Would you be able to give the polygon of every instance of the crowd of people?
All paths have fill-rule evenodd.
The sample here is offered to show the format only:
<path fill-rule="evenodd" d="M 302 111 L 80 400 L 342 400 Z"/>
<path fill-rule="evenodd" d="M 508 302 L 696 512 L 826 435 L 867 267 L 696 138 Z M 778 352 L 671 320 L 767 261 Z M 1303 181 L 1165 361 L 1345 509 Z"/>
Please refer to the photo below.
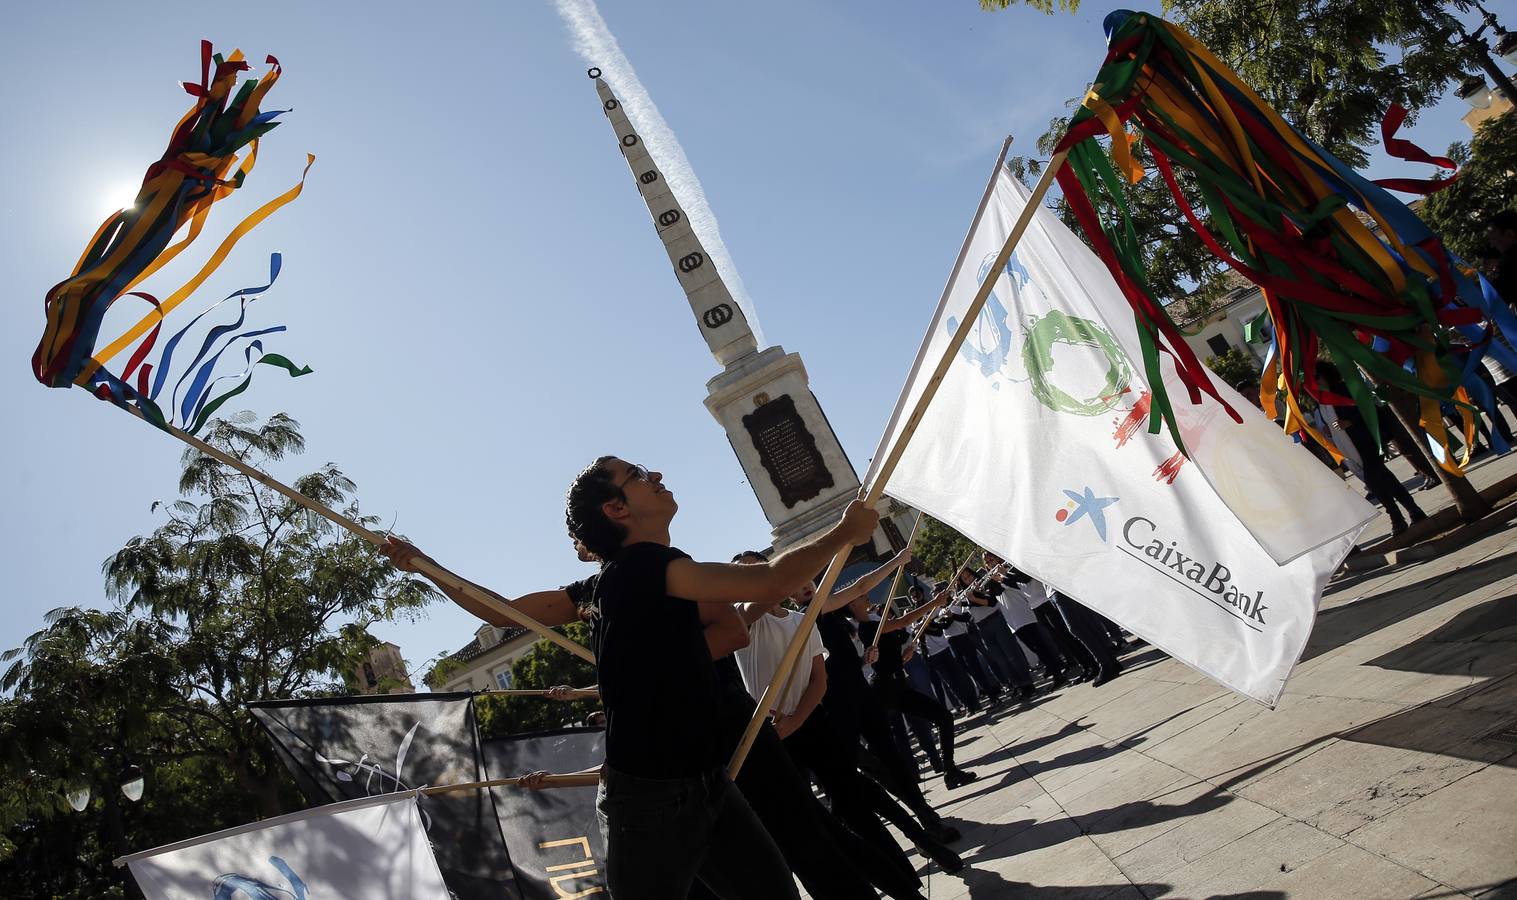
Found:
<path fill-rule="evenodd" d="M 1099 686 L 1120 675 L 1124 636 L 1115 625 L 990 553 L 936 584 L 902 572 L 907 593 L 872 606 L 869 594 L 913 561 L 909 549 L 829 596 L 734 781 L 725 769 L 805 617 L 818 574 L 834 555 L 871 539 L 879 515 L 856 500 L 826 533 L 769 558 L 757 552 L 738 553 L 730 563 L 698 563 L 671 545 L 670 524 L 679 507 L 657 471 L 604 456 L 575 478 L 566 500 L 567 528 L 581 559 L 600 566 L 588 579 L 511 599 L 473 585 L 547 626 L 588 621 L 606 727 L 606 760 L 598 770 L 597 812 L 605 841 L 607 885 L 612 898 L 796 898 L 798 881 L 816 900 L 921 899 L 922 880 L 887 824 L 946 873 L 966 866 L 951 846 L 963 837 L 938 815 L 923 795 L 913 739 L 950 791 L 974 783 L 978 775 L 959 764 L 956 736 L 964 716 L 1009 714 L 1038 694 L 1084 680 Z M 464 609 L 499 626 L 511 622 L 451 583 L 438 586 Z M 421 552 L 393 537 L 383 550 L 399 568 L 416 572 Z M 545 773 L 532 773 L 527 786 L 541 785 Z"/>

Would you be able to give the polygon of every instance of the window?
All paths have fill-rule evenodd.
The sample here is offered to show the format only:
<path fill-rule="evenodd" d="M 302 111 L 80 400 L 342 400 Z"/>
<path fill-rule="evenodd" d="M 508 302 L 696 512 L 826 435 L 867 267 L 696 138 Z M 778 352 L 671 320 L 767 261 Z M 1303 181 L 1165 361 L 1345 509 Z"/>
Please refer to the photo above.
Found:
<path fill-rule="evenodd" d="M 1221 335 L 1215 335 L 1207 339 L 1207 345 L 1211 348 L 1213 355 L 1220 356 L 1227 353 L 1232 349 L 1225 337 Z"/>
<path fill-rule="evenodd" d="M 377 686 L 378 680 L 372 665 L 370 662 L 364 662 L 362 667 L 366 684 L 369 688 Z"/>
<path fill-rule="evenodd" d="M 512 674 L 510 669 L 503 669 L 495 673 L 494 677 L 498 687 L 502 690 L 507 690 L 511 689 L 512 683 Z"/>

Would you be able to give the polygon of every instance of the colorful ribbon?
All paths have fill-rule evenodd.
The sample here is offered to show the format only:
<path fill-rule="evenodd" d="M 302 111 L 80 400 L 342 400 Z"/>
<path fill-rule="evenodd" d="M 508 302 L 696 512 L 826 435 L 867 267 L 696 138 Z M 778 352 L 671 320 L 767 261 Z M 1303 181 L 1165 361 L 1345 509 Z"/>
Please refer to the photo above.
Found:
<path fill-rule="evenodd" d="M 1156 432 L 1167 424 L 1178 443 L 1178 430 L 1159 370 L 1160 353 L 1169 354 L 1194 404 L 1207 393 L 1233 413 L 1212 386 L 1212 379 L 1147 286 L 1141 248 L 1126 202 L 1123 182 L 1145 177 L 1133 151 L 1132 127 L 1183 217 L 1215 258 L 1262 288 L 1273 337 L 1270 366 L 1261 381 L 1261 399 L 1269 410 L 1284 392 L 1288 428 L 1314 433 L 1296 404 L 1303 394 L 1323 403 L 1356 405 L 1378 439 L 1377 385 L 1389 385 L 1419 395 L 1427 421 L 1442 402 L 1457 402 L 1468 412 L 1470 400 L 1460 389 L 1462 365 L 1451 353 L 1451 330 L 1476 326 L 1491 313 L 1476 283 L 1461 272 L 1439 241 L 1404 205 L 1297 132 L 1217 58 L 1177 27 L 1149 14 L 1118 10 L 1105 19 L 1110 48 L 1093 88 L 1056 149 L 1070 152 L 1059 179 L 1067 204 L 1136 312 L 1150 384 L 1155 388 L 1149 429 Z M 1453 163 L 1394 136 L 1407 115 L 1393 106 L 1382 124 L 1387 150 L 1400 158 L 1452 168 Z M 1350 396 L 1336 395 L 1317 381 L 1317 356 L 1324 348 L 1338 363 Z M 1448 180 L 1391 182 L 1397 189 L 1435 190 L 1448 185 Z M 1177 168 L 1189 174 L 1202 203 L 1193 206 L 1180 186 Z M 1428 431 L 1444 441 L 1440 416 Z M 1098 142 L 1110 138 L 1109 152 Z"/>

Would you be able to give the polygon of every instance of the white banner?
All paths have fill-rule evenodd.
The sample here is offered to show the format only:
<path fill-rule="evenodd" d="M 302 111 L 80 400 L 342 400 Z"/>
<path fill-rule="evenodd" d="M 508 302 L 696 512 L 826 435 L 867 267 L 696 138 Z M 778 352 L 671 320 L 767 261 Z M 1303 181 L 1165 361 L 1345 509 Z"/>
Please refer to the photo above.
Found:
<path fill-rule="evenodd" d="M 1215 401 L 1194 406 L 1165 356 L 1166 382 L 1190 457 L 1181 456 L 1167 432 L 1148 434 L 1149 394 L 1133 312 L 1100 260 L 1047 209 L 1035 215 L 937 394 L 886 488 L 887 494 L 930 514 L 1224 685 L 1273 706 L 1309 635 L 1322 590 L 1375 510 L 1243 398 L 1218 381 L 1219 390 L 1245 419 L 1237 425 Z M 1029 190 L 1002 168 L 939 306 L 875 463 L 884 459 L 1025 204 Z"/>
<path fill-rule="evenodd" d="M 148 900 L 321 900 L 325 898 L 371 898 L 375 900 L 448 900 L 449 896 L 424 831 L 414 791 L 338 803 L 229 830 L 126 857 L 125 861 Z"/>

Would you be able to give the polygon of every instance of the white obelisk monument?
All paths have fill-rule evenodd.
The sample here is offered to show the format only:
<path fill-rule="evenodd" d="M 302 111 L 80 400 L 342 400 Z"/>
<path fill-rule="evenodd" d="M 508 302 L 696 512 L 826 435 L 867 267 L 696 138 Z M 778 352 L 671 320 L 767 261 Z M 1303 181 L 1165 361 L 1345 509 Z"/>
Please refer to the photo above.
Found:
<path fill-rule="evenodd" d="M 832 526 L 859 489 L 859 480 L 811 390 L 801 356 L 774 345 L 761 350 L 743 312 L 730 293 L 660 171 L 598 69 L 588 70 L 615 135 L 688 301 L 698 329 L 723 371 L 708 381 L 705 405 L 726 431 L 729 440 L 773 530 L 774 548 L 782 550 Z M 880 552 L 899 542 L 899 526 L 890 521 L 875 537 Z"/>

